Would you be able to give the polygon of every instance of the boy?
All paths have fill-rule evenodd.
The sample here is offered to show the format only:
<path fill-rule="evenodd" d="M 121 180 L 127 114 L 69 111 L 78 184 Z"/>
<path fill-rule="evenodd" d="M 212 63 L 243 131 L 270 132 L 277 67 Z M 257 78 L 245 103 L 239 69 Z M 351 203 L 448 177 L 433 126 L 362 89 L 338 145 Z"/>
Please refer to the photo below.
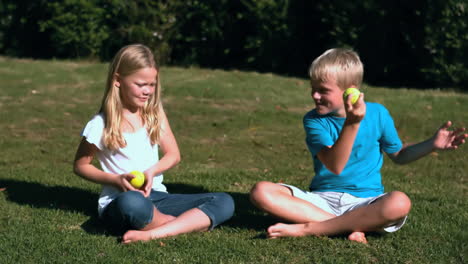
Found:
<path fill-rule="evenodd" d="M 450 132 L 451 121 L 446 122 L 431 138 L 418 144 L 404 146 L 399 138 L 390 114 L 381 104 L 364 102 L 364 94 L 361 93 L 357 102 L 352 105 L 350 97 L 343 99 L 344 89 L 352 87 L 359 89 L 363 76 L 363 66 L 358 55 L 354 51 L 345 49 L 330 49 L 315 59 L 310 68 L 312 95 L 316 108 L 306 114 L 303 120 L 306 134 L 306 143 L 313 157 L 315 174 L 310 186 L 310 191 L 304 191 L 294 186 L 263 181 L 256 184 L 252 189 L 250 196 L 252 203 L 273 216 L 295 224 L 285 224 L 279 223 L 268 228 L 268 238 L 288 236 L 325 235 L 349 234 L 349 240 L 367 243 L 364 232 L 377 231 L 394 232 L 402 227 L 411 208 L 411 202 L 407 195 L 398 191 L 383 193 L 380 171 L 383 161 L 383 151 L 397 164 L 404 164 L 418 159 L 435 150 L 454 149 L 465 142 L 468 135 L 463 133 L 464 127 Z"/>

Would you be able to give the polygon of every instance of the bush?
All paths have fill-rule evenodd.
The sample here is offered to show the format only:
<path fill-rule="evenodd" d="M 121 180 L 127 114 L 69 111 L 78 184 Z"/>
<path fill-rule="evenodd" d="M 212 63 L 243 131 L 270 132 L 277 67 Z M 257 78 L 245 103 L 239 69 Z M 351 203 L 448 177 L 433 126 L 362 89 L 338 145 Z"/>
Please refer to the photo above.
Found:
<path fill-rule="evenodd" d="M 443 0 L 387 1 L 370 0 L 354 2 L 342 0 L 333 1 L 281 0 L 156 0 L 127 1 L 123 0 L 83 0 L 27 1 L 3 0 L 0 4 L 0 53 L 13 56 L 26 56 L 43 58 L 58 57 L 74 58 L 79 57 L 97 57 L 108 61 L 121 46 L 131 43 L 142 43 L 153 49 L 159 62 L 183 65 L 198 65 L 204 67 L 249 69 L 305 77 L 309 63 L 326 49 L 334 47 L 350 47 L 359 52 L 365 65 L 365 81 L 378 85 L 437 87 L 455 86 L 468 90 L 468 0 Z"/>
<path fill-rule="evenodd" d="M 323 23 L 328 25 L 330 37 L 335 38 L 323 40 L 335 46 L 349 46 L 355 48 L 360 54 L 366 66 L 366 80 L 379 84 L 383 82 L 387 84 L 438 87 L 454 86 L 465 87 L 468 83 L 468 29 L 467 25 L 468 17 L 468 0 L 431 1 L 427 0 L 409 1 L 383 1 L 371 0 L 362 2 L 353 3 L 345 1 L 334 1 L 333 4 L 321 3 L 316 6 L 323 15 L 322 19 Z"/>
<path fill-rule="evenodd" d="M 425 13 L 424 33 L 426 37 L 422 46 L 425 54 L 423 54 L 424 61 L 420 70 L 426 83 L 433 82 L 437 84 L 448 85 L 453 85 L 461 87 L 468 87 L 468 1 L 452 0 L 446 0 L 442 1 L 438 0 L 427 4 L 429 8 Z"/>
<path fill-rule="evenodd" d="M 113 1 L 106 1 L 102 6 L 107 11 L 105 17 L 106 23 L 110 29 L 109 32 L 110 37 L 105 40 L 104 44 L 101 48 L 101 58 L 106 60 L 111 58 L 120 47 L 132 43 L 143 43 L 152 49 L 155 53 L 157 61 L 161 63 L 170 63 L 171 47 L 168 42 L 173 38 L 175 32 L 174 27 L 176 20 L 176 11 L 181 2 L 177 1 L 153 1 L 149 0 L 133 1 L 115 0 Z"/>
<path fill-rule="evenodd" d="M 103 43 L 109 36 L 109 31 L 108 27 L 105 23 L 104 16 L 106 10 L 96 5 L 96 1 L 70 0 L 64 0 L 66 1 L 46 2 L 44 6 L 47 15 L 46 19 L 38 21 L 40 32 L 44 32 L 50 39 L 50 45 L 55 51 L 53 56 L 64 57 L 95 57 L 98 55 Z"/>
<path fill-rule="evenodd" d="M 245 52 L 243 46 L 245 39 L 249 34 L 249 28 L 245 21 L 245 8 L 242 2 L 229 0 L 209 1 L 188 0 L 179 5 L 177 13 L 174 38 L 170 39 L 170 44 L 173 49 L 171 57 L 175 63 L 187 65 L 198 65 L 206 67 L 229 67 L 242 65 L 245 56 Z"/>

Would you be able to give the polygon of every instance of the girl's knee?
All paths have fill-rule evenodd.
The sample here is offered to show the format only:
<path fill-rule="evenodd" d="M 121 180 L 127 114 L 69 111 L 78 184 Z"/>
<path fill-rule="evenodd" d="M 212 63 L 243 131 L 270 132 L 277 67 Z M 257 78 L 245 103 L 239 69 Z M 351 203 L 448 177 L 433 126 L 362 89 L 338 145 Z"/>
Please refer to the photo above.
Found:
<path fill-rule="evenodd" d="M 152 219 L 153 215 L 153 206 L 152 202 L 145 198 L 141 193 L 134 191 L 129 191 L 120 194 L 109 206 L 108 211 L 109 220 L 111 221 L 111 225 L 120 229 L 130 228 L 135 229 L 141 229 L 145 227 Z"/>
<path fill-rule="evenodd" d="M 135 210 L 136 208 L 145 207 L 145 206 L 148 202 L 148 200 L 139 192 L 133 191 L 129 191 L 127 192 L 121 193 L 114 201 L 116 207 L 119 211 L 124 212 L 132 210 Z"/>
<path fill-rule="evenodd" d="M 233 199 L 230 194 L 224 193 L 217 193 L 215 197 L 216 202 L 220 211 L 221 218 L 225 219 L 225 220 L 229 219 L 233 216 L 235 209 L 235 204 Z"/>

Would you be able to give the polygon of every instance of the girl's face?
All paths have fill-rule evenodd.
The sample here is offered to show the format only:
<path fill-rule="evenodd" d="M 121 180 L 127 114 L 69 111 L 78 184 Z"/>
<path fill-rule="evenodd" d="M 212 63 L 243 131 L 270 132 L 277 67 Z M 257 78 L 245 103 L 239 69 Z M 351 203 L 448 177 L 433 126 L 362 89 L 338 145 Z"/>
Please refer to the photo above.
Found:
<path fill-rule="evenodd" d="M 145 105 L 155 91 L 156 83 L 156 78 L 158 73 L 156 69 L 151 67 L 145 68 L 139 70 L 134 73 L 127 76 L 121 76 L 117 75 L 115 85 L 119 87 L 120 95 L 122 103 L 124 108 L 130 110 L 131 112 L 135 112 L 139 109 Z"/>
<path fill-rule="evenodd" d="M 323 82 L 312 83 L 312 88 L 311 95 L 316 105 L 316 110 L 318 114 L 323 115 L 331 113 L 333 115 L 340 117 L 345 117 L 346 115 L 344 107 L 344 102 L 342 98 L 343 92 L 337 85 L 335 80 L 331 79 Z"/>

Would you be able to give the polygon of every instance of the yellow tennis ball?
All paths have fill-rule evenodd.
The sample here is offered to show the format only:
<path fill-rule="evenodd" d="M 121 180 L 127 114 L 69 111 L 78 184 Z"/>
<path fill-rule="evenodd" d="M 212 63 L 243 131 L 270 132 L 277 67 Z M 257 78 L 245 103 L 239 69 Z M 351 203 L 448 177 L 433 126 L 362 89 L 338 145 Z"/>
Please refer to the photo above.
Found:
<path fill-rule="evenodd" d="M 349 95 L 351 95 L 352 96 L 351 101 L 352 104 L 356 103 L 359 98 L 360 92 L 358 89 L 354 88 L 349 88 L 345 90 L 343 94 L 344 101 L 346 102 Z"/>
<path fill-rule="evenodd" d="M 133 171 L 129 173 L 135 176 L 130 182 L 133 187 L 138 189 L 142 187 L 145 181 L 145 177 L 143 173 L 139 171 Z"/>

